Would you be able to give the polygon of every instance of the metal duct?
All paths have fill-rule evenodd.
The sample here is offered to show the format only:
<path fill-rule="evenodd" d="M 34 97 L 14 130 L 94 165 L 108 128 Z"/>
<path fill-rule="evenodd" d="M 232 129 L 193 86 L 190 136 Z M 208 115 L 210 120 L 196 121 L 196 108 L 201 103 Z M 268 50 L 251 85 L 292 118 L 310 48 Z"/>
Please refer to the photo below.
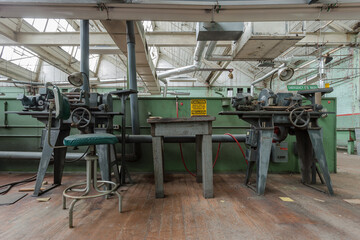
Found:
<path fill-rule="evenodd" d="M 166 78 L 166 77 L 175 76 L 187 73 L 193 72 L 200 68 L 200 65 L 202 58 L 203 53 L 207 42 L 205 41 L 198 41 L 194 52 L 194 60 L 193 65 L 191 65 L 174 69 L 161 73 L 158 74 L 159 81 L 160 80 Z"/>
<path fill-rule="evenodd" d="M 205 56 L 205 59 L 209 61 L 232 61 L 233 59 L 233 57 L 232 56 L 214 55 L 213 54 L 213 50 L 214 52 L 217 42 L 218 41 L 211 41 L 208 46 Z"/>

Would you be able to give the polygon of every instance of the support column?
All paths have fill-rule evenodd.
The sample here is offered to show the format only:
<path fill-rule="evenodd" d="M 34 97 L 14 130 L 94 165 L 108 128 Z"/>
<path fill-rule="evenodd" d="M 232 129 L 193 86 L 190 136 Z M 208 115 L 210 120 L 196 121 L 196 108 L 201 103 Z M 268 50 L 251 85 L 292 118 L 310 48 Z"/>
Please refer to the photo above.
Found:
<path fill-rule="evenodd" d="M 80 71 L 85 75 L 83 84 L 81 88 L 88 93 L 89 93 L 90 89 L 89 76 L 89 20 L 81 20 L 80 23 L 80 48 L 81 52 L 80 67 Z"/>
<path fill-rule="evenodd" d="M 136 69 L 135 46 L 135 38 L 134 21 L 126 21 L 127 37 L 127 43 L 128 65 L 129 88 L 137 91 L 137 77 Z M 130 111 L 131 115 L 132 135 L 140 135 L 139 115 L 138 102 L 138 97 L 137 93 L 130 95 Z M 134 152 L 138 157 L 140 154 L 140 145 L 135 143 Z"/>

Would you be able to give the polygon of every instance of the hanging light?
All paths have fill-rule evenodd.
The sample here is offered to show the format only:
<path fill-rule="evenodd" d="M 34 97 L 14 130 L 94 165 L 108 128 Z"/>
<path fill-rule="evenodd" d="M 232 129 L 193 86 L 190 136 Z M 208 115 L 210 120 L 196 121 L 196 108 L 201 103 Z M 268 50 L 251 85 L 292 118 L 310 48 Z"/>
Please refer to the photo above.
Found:
<path fill-rule="evenodd" d="M 292 77 L 294 74 L 294 69 L 289 67 L 283 67 L 278 70 L 278 78 L 282 81 L 287 81 L 292 78 Z"/>

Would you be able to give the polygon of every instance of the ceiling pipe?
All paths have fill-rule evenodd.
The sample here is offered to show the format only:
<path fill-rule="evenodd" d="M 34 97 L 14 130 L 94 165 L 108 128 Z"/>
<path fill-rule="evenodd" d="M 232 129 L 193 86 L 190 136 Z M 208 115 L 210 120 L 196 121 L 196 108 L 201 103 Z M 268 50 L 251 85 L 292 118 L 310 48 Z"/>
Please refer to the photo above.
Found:
<path fill-rule="evenodd" d="M 158 79 L 164 83 L 165 84 L 163 93 L 163 97 L 166 97 L 167 93 L 168 84 L 165 78 L 173 76 L 181 75 L 187 73 L 193 72 L 200 68 L 200 64 L 202 59 L 202 57 L 207 41 L 198 41 L 194 52 L 194 60 L 193 64 L 188 66 L 172 69 L 159 74 L 158 75 Z"/>
<path fill-rule="evenodd" d="M 187 66 L 174 69 L 166 71 L 162 73 L 159 73 L 158 76 L 159 80 L 172 76 L 174 76 L 192 72 L 197 71 L 195 70 L 199 69 L 202 58 L 202 57 L 207 41 L 198 41 L 195 49 L 194 56 L 194 61 L 192 65 Z"/>
<path fill-rule="evenodd" d="M 257 79 L 251 83 L 251 87 L 250 92 L 251 96 L 254 96 L 254 87 L 255 89 L 254 85 L 263 81 L 267 78 L 271 76 L 272 74 L 276 72 L 280 69 L 286 66 L 286 64 L 284 63 L 282 64 L 278 67 L 269 72 L 261 77 Z"/>
<path fill-rule="evenodd" d="M 283 57 L 279 57 L 274 60 L 274 62 L 279 62 L 287 64 L 291 64 L 290 63 L 302 60 L 312 60 L 318 58 L 315 56 L 297 56 L 291 55 L 293 56 Z"/>

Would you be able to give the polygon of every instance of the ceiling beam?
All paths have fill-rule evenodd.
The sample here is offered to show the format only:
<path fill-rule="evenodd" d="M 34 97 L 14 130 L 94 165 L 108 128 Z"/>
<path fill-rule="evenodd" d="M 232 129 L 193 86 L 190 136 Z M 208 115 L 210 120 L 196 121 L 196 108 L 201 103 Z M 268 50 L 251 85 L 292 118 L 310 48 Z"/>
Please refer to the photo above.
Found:
<path fill-rule="evenodd" d="M 36 73 L 24 68 L 19 66 L 20 65 L 15 64 L 10 61 L 8 61 L 1 59 L 0 62 L 0 74 L 7 77 L 17 80 L 36 81 L 37 75 Z"/>
<path fill-rule="evenodd" d="M 80 46 L 80 32 L 20 32 L 15 34 L 16 43 L 23 46 Z M 94 45 L 109 46 L 116 46 L 112 39 L 107 33 L 97 32 L 91 32 L 89 39 L 89 45 L 94 46 Z"/>
<path fill-rule="evenodd" d="M 11 39 L 16 39 L 16 41 L 7 41 L 7 39 L 0 39 L 0 45 L 5 46 L 17 46 L 15 45 L 24 46 L 80 46 L 80 32 L 16 32 L 18 33 L 10 32 L 6 34 L 10 36 Z M 158 47 L 193 47 L 197 44 L 195 32 L 146 32 L 145 35 L 148 45 Z M 89 46 L 113 47 L 117 46 L 107 32 L 90 32 Z M 226 47 L 231 45 L 231 41 L 219 41 L 217 46 L 222 47 Z M 126 33 L 123 33 L 115 33 L 119 36 L 126 36 Z M 103 55 L 107 53 L 99 53 Z M 116 53 L 108 53 L 112 55 Z"/>
<path fill-rule="evenodd" d="M 135 1 L 128 3 L 128 1 L 101 1 L 106 5 L 105 10 L 99 6 L 101 2 L 93 0 L 86 1 L 38 0 L 36 5 L 32 0 L 18 0 L 16 1 L 0 0 L 0 17 L 5 18 L 24 18 L 28 17 L 47 18 L 81 19 L 116 20 L 126 20 L 173 21 L 188 21 L 192 22 L 209 21 L 223 22 L 246 21 L 299 21 L 332 20 L 347 20 L 358 19 L 360 8 L 360 3 L 350 0 L 344 0 L 335 7 L 328 9 L 326 4 L 322 3 L 308 5 L 304 0 L 284 1 L 221 1 L 221 8 L 219 12 L 213 13 L 214 1 Z"/>
<path fill-rule="evenodd" d="M 22 32 L 16 33 L 0 22 L 0 33 L 8 38 L 0 38 L 0 45 L 5 46 L 39 46 L 43 47 L 48 46 L 76 46 L 80 45 L 80 34 L 77 32 L 49 32 L 45 33 L 35 32 Z M 162 47 L 194 47 L 196 44 L 196 35 L 192 32 L 148 32 L 145 34 L 148 46 Z M 335 46 L 340 44 L 349 45 L 356 44 L 357 33 L 325 32 L 321 33 L 307 33 L 305 37 L 296 44 L 296 46 L 305 46 L 323 44 L 330 46 Z M 119 54 L 121 52 L 108 33 L 94 32 L 90 34 L 90 53 L 95 54 Z M 231 45 L 231 41 L 221 41 L 216 45 L 219 47 L 227 47 Z M 127 38 L 125 33 L 116 33 L 117 37 Z"/>
<path fill-rule="evenodd" d="M 346 33 L 332 32 L 329 32 L 325 33 L 306 33 L 306 36 L 301 40 L 294 45 L 298 47 L 305 46 L 305 47 L 310 46 L 317 46 L 321 45 L 332 46 L 336 47 L 340 45 L 351 45 L 358 44 L 356 38 L 357 40 L 358 34 L 356 33 Z"/>

